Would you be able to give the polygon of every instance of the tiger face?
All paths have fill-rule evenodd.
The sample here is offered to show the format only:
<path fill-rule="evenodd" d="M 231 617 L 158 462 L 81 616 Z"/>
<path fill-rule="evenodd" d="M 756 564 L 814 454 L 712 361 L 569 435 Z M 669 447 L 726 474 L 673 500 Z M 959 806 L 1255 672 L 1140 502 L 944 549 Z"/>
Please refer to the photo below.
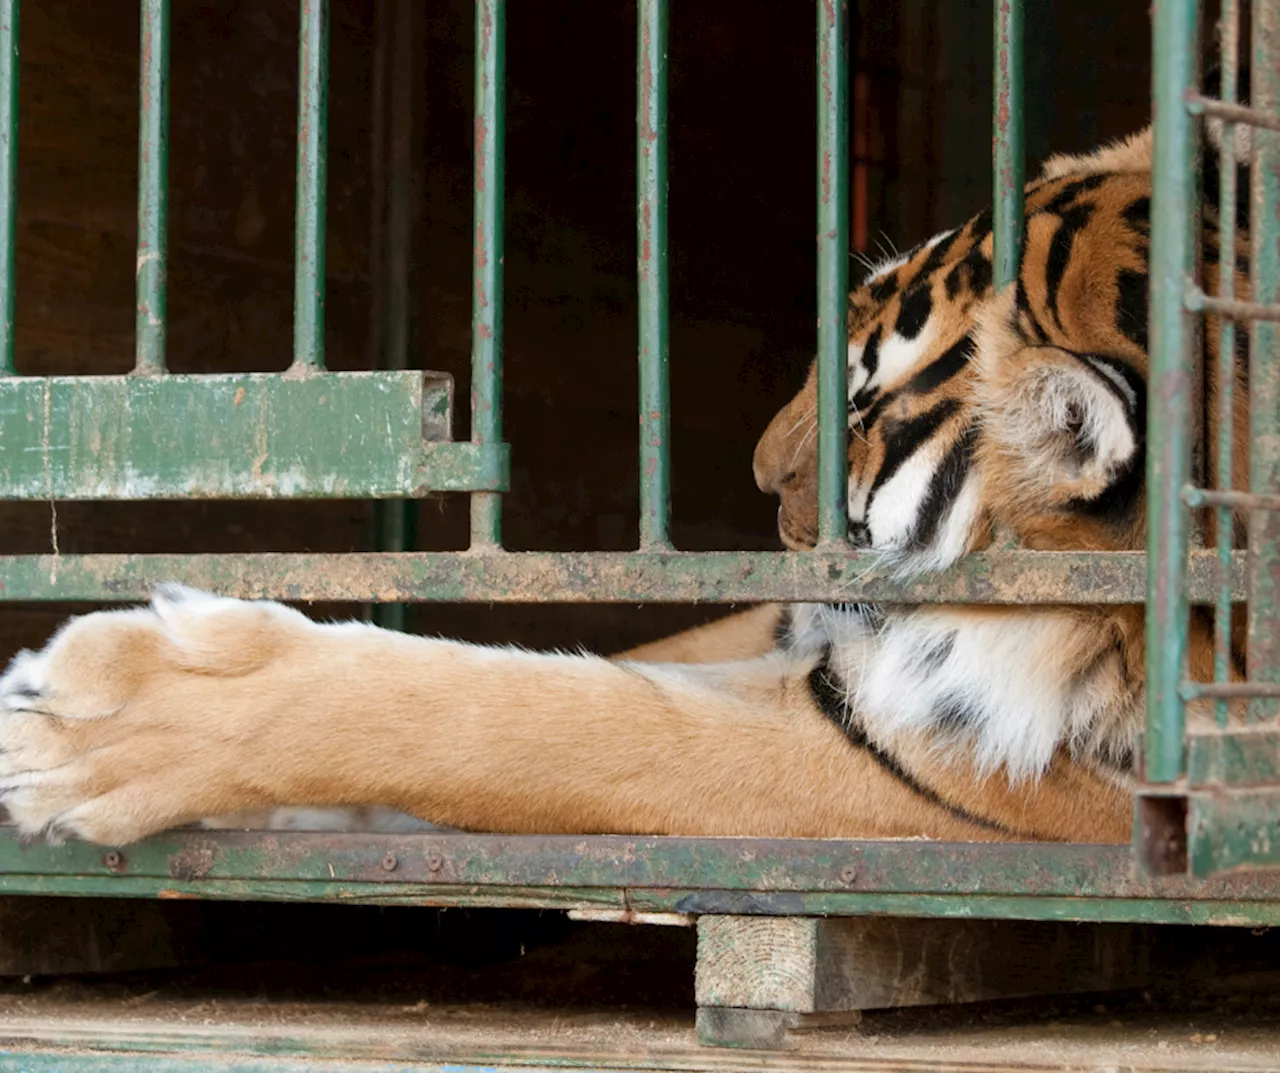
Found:
<path fill-rule="evenodd" d="M 1148 131 L 1088 157 L 1056 158 L 1026 190 L 1027 220 L 1017 281 L 996 294 L 992 287 L 993 239 L 989 212 L 878 267 L 850 297 L 848 308 L 848 531 L 851 542 L 901 571 L 937 570 L 992 544 L 1044 550 L 1136 550 L 1144 546 L 1148 264 L 1150 235 L 1150 137 Z M 867 734 L 886 742 L 905 733 L 956 746 L 982 769 L 1004 768 L 1015 779 L 1042 771 L 1063 749 L 1118 779 L 1126 778 L 1143 709 L 1144 657 L 1141 607 L 933 607 L 850 613 L 831 608 L 793 611 L 793 636 L 824 647 L 835 666 L 849 629 L 875 634 L 844 662 L 849 714 Z M 816 544 L 816 377 L 813 369 L 803 389 L 775 418 L 755 449 L 755 474 L 761 489 L 779 495 L 779 535 L 789 548 L 806 549 Z M 1238 473 L 1246 473 L 1245 436 L 1236 435 Z M 1207 627 L 1193 623 L 1193 642 L 1207 642 Z"/>

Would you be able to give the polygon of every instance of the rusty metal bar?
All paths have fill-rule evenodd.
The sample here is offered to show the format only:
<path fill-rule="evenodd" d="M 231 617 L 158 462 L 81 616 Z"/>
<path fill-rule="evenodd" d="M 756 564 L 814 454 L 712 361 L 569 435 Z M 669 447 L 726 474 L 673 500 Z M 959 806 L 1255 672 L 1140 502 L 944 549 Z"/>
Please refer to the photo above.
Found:
<path fill-rule="evenodd" d="M 997 291 L 1017 277 L 1024 218 L 1025 153 L 1024 148 L 1023 0 L 996 0 L 994 7 L 994 39 L 993 163 L 994 185 L 993 216 L 994 245 L 993 284 Z"/>
<path fill-rule="evenodd" d="M 1280 131 L 1280 116 L 1272 115 L 1257 109 L 1235 103 L 1235 81 L 1229 82 L 1232 87 L 1229 95 L 1226 90 L 1228 83 L 1225 60 L 1228 52 L 1225 40 L 1222 45 L 1223 63 L 1223 90 L 1225 99 L 1220 101 L 1197 94 L 1189 95 L 1186 106 L 1191 114 L 1220 119 L 1229 124 L 1238 124 Z M 1222 17 L 1222 26 L 1227 26 L 1228 17 L 1225 13 Z M 1234 18 L 1238 24 L 1238 13 Z"/>
<path fill-rule="evenodd" d="M 300 9 L 296 200 L 294 338 L 294 366 L 319 368 L 324 367 L 325 239 L 327 148 L 328 38 L 328 0 L 301 0 Z"/>
<path fill-rule="evenodd" d="M 841 547 L 848 542 L 847 492 L 848 380 L 848 334 L 847 330 L 849 189 L 848 182 L 848 0 L 818 0 L 817 166 L 818 247 L 817 252 L 818 333 L 817 354 L 818 490 L 819 547 Z"/>
<path fill-rule="evenodd" d="M 13 374 L 15 369 L 14 340 L 16 277 L 15 273 L 18 157 L 20 0 L 0 0 L 0 376 Z"/>
<path fill-rule="evenodd" d="M 1223 316 L 1238 321 L 1280 321 L 1280 305 L 1261 303 L 1208 295 L 1199 288 L 1190 285 L 1186 290 L 1185 299 L 1186 308 L 1192 312 Z"/>
<path fill-rule="evenodd" d="M 102 847 L 74 841 L 61 846 L 22 845 L 10 834 L 0 834 L 0 893 L 48 892 L 76 880 L 93 885 L 93 893 L 132 895 L 178 889 L 202 897 L 287 897 L 292 886 L 296 897 L 370 898 L 382 891 L 422 900 L 453 899 L 466 889 L 492 897 L 503 887 L 570 898 L 589 890 L 679 891 L 669 904 L 687 901 L 687 912 L 808 913 L 825 901 L 805 905 L 798 894 L 869 898 L 887 895 L 951 896 L 955 912 L 962 912 L 970 897 L 1019 897 L 1023 902 L 1113 899 L 1174 905 L 1258 900 L 1280 912 L 1272 877 L 1241 875 L 1194 880 L 1187 877 L 1149 878 L 1135 872 L 1127 845 L 999 844 L 818 839 L 507 835 L 432 832 L 388 835 L 172 831 L 127 847 L 105 861 Z"/>
<path fill-rule="evenodd" d="M 1153 73 L 1154 153 L 1150 271 L 1150 374 L 1146 479 L 1148 500 L 1148 602 L 1146 619 L 1147 707 L 1144 747 L 1145 777 L 1150 784 L 1178 780 L 1183 769 L 1185 715 L 1180 695 L 1188 644 L 1187 557 L 1190 545 L 1188 512 L 1179 499 L 1190 478 L 1192 411 L 1192 318 L 1184 303 L 1184 291 L 1195 264 L 1194 131 L 1184 101 L 1193 84 L 1199 20 L 1199 0 L 1157 0 L 1153 9 Z"/>
<path fill-rule="evenodd" d="M 1280 683 L 1242 682 L 1219 681 L 1210 683 L 1192 682 L 1184 682 L 1180 688 L 1180 694 L 1185 702 L 1200 698 L 1211 698 L 1225 704 L 1228 699 L 1255 698 L 1280 698 Z"/>
<path fill-rule="evenodd" d="M 166 365 L 168 107 L 170 38 L 169 0 L 141 0 L 141 37 L 139 131 L 138 225 L 136 272 L 135 371 L 141 374 L 163 373 Z"/>
<path fill-rule="evenodd" d="M 503 279 L 504 234 L 503 218 L 505 142 L 505 0 L 477 0 L 475 8 L 473 298 L 471 372 L 471 441 L 478 445 L 502 443 Z M 501 496 L 490 492 L 471 495 L 471 545 L 474 551 L 501 547 Z"/>
<path fill-rule="evenodd" d="M 1236 322 L 1231 316 L 1220 317 L 1218 358 L 1215 379 L 1217 390 L 1217 492 L 1210 494 L 1216 508 L 1215 545 L 1224 582 L 1214 612 L 1214 682 L 1227 683 L 1231 672 L 1231 601 L 1227 579 L 1233 542 L 1233 504 L 1220 498 L 1233 492 L 1236 366 Z M 1237 170 L 1234 156 L 1235 122 L 1223 116 L 1222 143 L 1219 153 L 1219 259 L 1218 300 L 1234 303 L 1236 275 L 1236 224 Z M 1224 107 L 1234 108 L 1238 77 L 1239 23 L 1238 0 L 1222 0 L 1219 35 L 1222 69 L 1222 91 Z M 1230 708 L 1224 696 L 1215 702 L 1215 714 L 1219 725 L 1226 726 Z M 1186 494 L 1183 501 L 1192 506 Z"/>
<path fill-rule="evenodd" d="M 1280 683 L 1280 525 L 1280 512 L 1251 514 L 1248 523 L 1250 558 L 1247 676 L 1252 683 Z M 1256 319 L 1250 330 L 1250 460 L 1249 489 L 1255 494 L 1273 494 L 1280 489 L 1280 325 Z M 1256 127 L 1252 132 L 1254 150 L 1251 199 L 1251 297 L 1254 302 L 1280 310 L 1280 128 Z M 1266 114 L 1280 116 L 1280 4 L 1254 0 L 1252 25 L 1251 106 Z M 1250 701 L 1246 715 L 1249 720 L 1273 719 L 1280 711 L 1280 703 L 1273 699 Z"/>
<path fill-rule="evenodd" d="M 145 599 L 153 586 L 179 577 L 192 585 L 233 596 L 297 601 L 530 603 L 535 602 L 696 603 L 867 601 L 882 603 L 968 603 L 1020 606 L 1072 603 L 1141 604 L 1145 595 L 1145 562 L 1142 553 L 998 552 L 969 555 L 945 573 L 911 578 L 899 576 L 877 556 L 837 549 L 797 554 L 784 552 L 444 553 L 81 555 L 0 557 L 0 593 L 9 601 L 116 601 Z M 1213 551 L 1192 552 L 1188 570 L 1188 597 L 1197 604 L 1214 604 L 1220 574 Z M 1232 599 L 1244 602 L 1247 556 L 1237 552 L 1232 563 Z"/>
<path fill-rule="evenodd" d="M 1243 511 L 1258 510 L 1280 510 L 1280 494 L 1255 494 L 1250 492 L 1213 490 L 1190 488 L 1183 491 L 1183 501 L 1187 506 L 1195 509 L 1207 507 L 1224 508 Z"/>
<path fill-rule="evenodd" d="M 668 211 L 667 124 L 668 0 L 640 0 L 638 14 L 637 55 L 637 216 L 639 316 L 639 411 L 640 509 L 639 542 L 642 550 L 670 547 L 669 284 L 667 229 Z"/>

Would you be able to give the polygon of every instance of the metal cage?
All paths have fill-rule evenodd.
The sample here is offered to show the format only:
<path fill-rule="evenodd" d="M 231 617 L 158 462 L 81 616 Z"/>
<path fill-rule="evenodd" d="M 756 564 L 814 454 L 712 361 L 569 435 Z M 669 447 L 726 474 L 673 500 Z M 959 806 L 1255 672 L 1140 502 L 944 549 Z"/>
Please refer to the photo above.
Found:
<path fill-rule="evenodd" d="M 846 338 L 849 178 L 846 3 L 819 0 L 817 17 L 820 546 L 808 553 L 682 553 L 669 542 L 666 0 L 640 0 L 637 38 L 641 525 L 638 551 L 622 553 L 513 553 L 502 549 L 502 494 L 509 482 L 502 422 L 503 278 L 504 0 L 477 0 L 476 15 L 473 318 L 470 443 L 451 442 L 449 378 L 401 369 L 359 373 L 326 372 L 323 354 L 327 2 L 301 0 L 294 357 L 286 374 L 170 375 L 165 370 L 168 0 L 142 0 L 138 218 L 136 371 L 126 377 L 19 377 L 13 372 L 19 0 L 0 1 L 0 499 L 343 498 L 384 499 L 385 551 L 354 554 L 0 556 L 0 585 L 7 601 L 141 600 L 152 584 L 174 578 L 236 596 L 397 604 L 416 601 L 685 602 L 867 600 L 885 602 L 1148 603 L 1149 709 L 1136 835 L 1149 869 L 1135 871 L 1130 847 L 998 846 L 747 839 L 171 833 L 115 853 L 86 845 L 28 846 L 0 836 L 0 893 L 355 901 L 380 904 L 529 906 L 702 914 L 978 916 L 1030 919 L 1280 924 L 1280 887 L 1254 867 L 1280 864 L 1280 739 L 1267 721 L 1280 694 L 1280 626 L 1274 613 L 1280 552 L 1280 12 L 1274 4 L 1254 4 L 1251 105 L 1235 103 L 1237 2 L 1224 0 L 1223 100 L 1197 93 L 1198 0 L 1155 0 L 1157 162 L 1153 212 L 1148 554 L 994 552 L 972 556 L 940 577 L 903 581 L 846 545 Z M 1212 298 L 1195 278 L 1197 115 L 1254 129 L 1252 301 L 1232 297 L 1230 271 Z M 1220 314 L 1226 356 L 1234 353 L 1231 332 L 1250 331 L 1253 462 L 1249 494 L 1193 487 L 1190 477 L 1195 318 Z M 1014 278 L 1022 219 L 1022 4 L 1016 0 L 995 3 L 994 181 L 997 285 Z M 395 502 L 431 491 L 471 496 L 471 550 L 459 554 L 398 551 Z M 1218 676 L 1213 683 L 1184 682 L 1189 605 L 1218 609 Z M 1250 511 L 1250 553 L 1232 550 L 1227 524 L 1215 549 L 1191 547 L 1192 508 Z M 1249 683 L 1228 682 L 1226 647 L 1231 605 L 1249 599 Z M 1184 704 L 1213 697 L 1223 723 L 1216 733 L 1185 737 Z M 1222 168 L 1222 214 L 1230 242 L 1235 168 Z M 1247 723 L 1229 719 L 1227 700 L 1251 696 Z"/>

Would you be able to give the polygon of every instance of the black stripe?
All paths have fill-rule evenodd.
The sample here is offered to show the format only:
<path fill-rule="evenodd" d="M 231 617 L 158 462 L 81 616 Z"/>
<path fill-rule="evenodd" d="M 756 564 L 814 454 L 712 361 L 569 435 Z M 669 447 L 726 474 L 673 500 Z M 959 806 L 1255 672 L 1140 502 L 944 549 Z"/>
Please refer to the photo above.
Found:
<path fill-rule="evenodd" d="M 863 386 L 855 396 L 851 404 L 853 409 L 860 411 L 864 409 L 874 396 L 878 389 L 871 386 L 871 382 L 878 370 L 878 353 L 882 332 L 882 325 L 877 325 L 873 332 L 866 340 L 860 362 L 867 374 Z"/>
<path fill-rule="evenodd" d="M 1117 296 L 1116 321 L 1118 329 L 1145 352 L 1148 348 L 1148 276 L 1146 272 L 1122 268 L 1117 274 Z"/>
<path fill-rule="evenodd" d="M 845 700 L 845 692 L 830 665 L 830 647 L 809 674 L 808 681 L 811 695 L 821 712 L 839 728 L 851 745 L 864 751 L 883 769 L 920 797 L 956 818 L 983 828 L 1011 836 L 1019 832 L 996 821 L 979 816 L 946 800 L 933 789 L 922 784 L 892 756 L 869 740 L 861 723 L 853 719 Z"/>
<path fill-rule="evenodd" d="M 924 550 L 931 544 L 943 519 L 949 511 L 959 493 L 970 470 L 977 437 L 977 424 L 970 424 L 961 432 L 932 476 L 927 491 L 918 511 L 916 525 L 909 542 L 911 549 Z"/>
<path fill-rule="evenodd" d="M 929 275 L 942 264 L 946 256 L 959 237 L 962 229 L 957 228 L 940 240 L 930 249 L 929 254 L 917 274 L 917 278 L 922 278 Z"/>
<path fill-rule="evenodd" d="M 932 312 L 932 299 L 930 281 L 925 280 L 908 289 L 900 299 L 899 311 L 894 328 L 894 332 L 906 340 L 914 340 L 920 333 Z"/>
<path fill-rule="evenodd" d="M 1046 264 L 1046 308 L 1061 329 L 1063 327 L 1058 308 L 1059 291 L 1068 266 L 1075 237 L 1088 223 L 1095 210 L 1093 204 L 1080 204 L 1061 212 L 1060 223 L 1052 238 Z"/>
<path fill-rule="evenodd" d="M 924 369 L 911 378 L 904 389 L 909 393 L 919 395 L 929 393 L 948 381 L 968 366 L 973 349 L 973 341 L 971 336 L 966 335 L 950 347 Z"/>
<path fill-rule="evenodd" d="M 1070 210 L 1079 197 L 1101 186 L 1110 178 L 1110 173 L 1101 172 L 1068 182 L 1038 211 L 1046 212 L 1055 215 L 1063 215 Z"/>
<path fill-rule="evenodd" d="M 955 399 L 946 399 L 924 413 L 895 424 L 892 430 L 886 430 L 884 459 L 870 489 L 866 505 L 868 511 L 878 490 L 891 479 L 904 462 L 913 455 L 923 442 L 934 435 L 940 426 L 959 409 L 960 403 Z"/>
<path fill-rule="evenodd" d="M 784 605 L 779 608 L 779 613 L 774 625 L 772 633 L 773 642 L 776 649 L 787 649 L 790 637 L 793 615 L 791 605 Z"/>
<path fill-rule="evenodd" d="M 1143 233 L 1150 233 L 1150 217 L 1151 201 L 1150 197 L 1144 196 L 1136 199 L 1123 210 L 1122 215 L 1125 221 L 1134 229 Z"/>

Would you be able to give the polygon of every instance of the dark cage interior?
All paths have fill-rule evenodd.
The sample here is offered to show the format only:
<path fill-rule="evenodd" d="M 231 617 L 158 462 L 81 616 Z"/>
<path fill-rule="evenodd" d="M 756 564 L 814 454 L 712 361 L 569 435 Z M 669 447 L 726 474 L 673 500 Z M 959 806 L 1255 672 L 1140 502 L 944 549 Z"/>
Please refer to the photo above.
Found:
<path fill-rule="evenodd" d="M 612 550 L 636 546 L 635 7 L 549 1 L 513 5 L 509 15 L 505 409 L 514 465 L 503 530 L 511 549 Z M 777 547 L 773 503 L 754 488 L 749 463 L 755 438 L 798 384 L 814 347 L 814 59 L 812 14 L 773 3 L 675 4 L 671 29 L 672 462 L 674 542 L 685 550 Z M 298 5 L 290 0 L 174 4 L 170 143 L 169 366 L 176 372 L 282 370 L 291 356 Z M 429 5 L 342 0 L 332 3 L 326 353 L 331 368 L 371 368 L 380 358 L 378 259 L 389 246 L 380 214 L 389 152 L 386 109 L 406 101 L 410 192 L 410 364 L 455 375 L 459 433 L 465 435 L 471 293 L 472 6 L 455 0 Z M 16 351 L 19 371 L 30 374 L 126 372 L 132 365 L 137 161 L 138 12 L 135 0 L 74 0 L 27 5 L 22 24 Z M 972 0 L 915 0 L 900 4 L 859 4 L 853 28 L 854 242 L 868 258 L 914 242 L 989 203 L 990 5 Z M 371 511 L 360 503 L 3 504 L 7 552 L 355 550 L 372 546 Z M 1149 24 L 1141 5 L 1028 3 L 1028 150 L 1033 162 L 1051 149 L 1080 149 L 1142 124 L 1148 104 Z M 617 649 L 719 613 L 719 609 L 599 607 L 419 607 L 409 617 L 414 628 L 480 640 Z M 418 546 L 440 550 L 465 547 L 467 507 L 457 497 L 420 504 Z M 2 649 L 38 642 L 69 609 L 34 606 L 5 613 Z M 397 84 L 378 24 L 410 11 L 413 69 Z M 318 615 L 350 615 L 351 608 L 321 607 Z"/>
<path fill-rule="evenodd" d="M 636 546 L 635 6 L 555 0 L 511 4 L 508 18 L 505 410 L 514 468 L 503 521 L 510 549 L 619 550 Z M 811 8 L 761 0 L 705 0 L 671 5 L 670 171 L 673 535 L 679 549 L 776 548 L 775 505 L 753 486 L 750 459 L 755 438 L 799 384 L 814 349 L 814 28 Z M 374 368 L 386 350 L 379 268 L 391 244 L 409 240 L 409 365 L 451 373 L 466 400 L 471 336 L 472 6 L 462 0 L 332 0 L 326 350 L 331 369 Z M 283 370 L 291 359 L 298 5 L 295 0 L 185 0 L 172 6 L 168 367 L 175 372 Z M 183 906 L 118 927 L 150 927 L 151 964 L 195 963 L 175 986 L 199 1008 L 229 990 L 295 998 L 390 996 L 404 1002 L 482 997 L 692 1006 L 690 931 L 572 924 L 560 916 L 314 906 Z M 18 371 L 33 375 L 126 373 L 134 361 L 138 73 L 138 0 L 40 0 L 23 9 L 16 335 Z M 852 234 L 860 264 L 960 221 L 990 202 L 991 4 L 985 0 L 905 0 L 853 5 Z M 372 509 L 354 502 L 2 504 L 5 553 L 347 551 L 372 547 Z M 1146 5 L 1100 0 L 1026 2 L 1027 170 L 1053 150 L 1080 151 L 1143 126 L 1149 113 L 1150 29 Z M 427 604 L 411 609 L 411 628 L 475 640 L 617 649 L 721 613 L 719 608 Z M 468 539 L 466 502 L 442 497 L 418 505 L 418 548 L 461 549 Z M 411 179 L 408 234 L 387 233 L 385 203 L 391 127 L 403 132 Z M 43 639 L 71 607 L 4 606 L 0 658 Z M 401 83 L 387 62 L 388 21 L 407 9 L 412 69 Z M 19 1009 L 31 993 L 52 983 L 0 985 L 0 1009 Z M 448 994 L 425 986 L 421 964 L 455 963 Z M 146 995 L 151 979 L 119 982 L 119 996 Z M 349 607 L 307 607 L 320 616 L 358 614 Z M 457 406 L 455 432 L 465 436 L 466 404 Z"/>

